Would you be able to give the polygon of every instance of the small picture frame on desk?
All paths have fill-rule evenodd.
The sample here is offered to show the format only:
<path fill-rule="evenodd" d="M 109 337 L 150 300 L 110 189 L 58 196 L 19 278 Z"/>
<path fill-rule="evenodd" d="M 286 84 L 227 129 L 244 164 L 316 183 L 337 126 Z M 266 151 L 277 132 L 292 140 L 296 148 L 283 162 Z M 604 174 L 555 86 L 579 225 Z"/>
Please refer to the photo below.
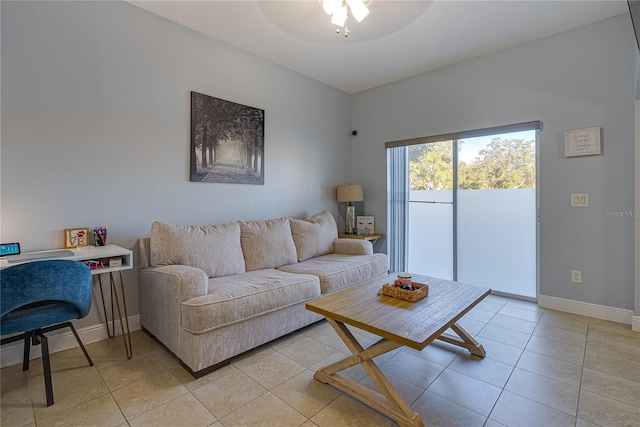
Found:
<path fill-rule="evenodd" d="M 71 228 L 64 230 L 64 248 L 71 248 L 84 247 L 89 246 L 89 240 L 90 236 L 89 232 L 89 228 Z"/>

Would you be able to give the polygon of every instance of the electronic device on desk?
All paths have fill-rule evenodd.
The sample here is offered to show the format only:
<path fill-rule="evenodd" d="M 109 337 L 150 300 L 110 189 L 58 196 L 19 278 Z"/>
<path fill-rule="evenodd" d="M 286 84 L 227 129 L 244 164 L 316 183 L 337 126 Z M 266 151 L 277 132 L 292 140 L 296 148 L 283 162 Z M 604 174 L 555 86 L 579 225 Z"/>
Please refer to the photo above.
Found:
<path fill-rule="evenodd" d="M 12 255 L 16 255 L 21 253 L 20 246 L 21 245 L 17 242 L 13 242 L 15 243 L 4 243 L 0 244 L 0 256 L 5 257 L 3 256 Z"/>
<path fill-rule="evenodd" d="M 20 245 L 17 241 L 13 243 L 4 243 L 0 244 L 0 257 L 6 258 L 8 263 L 21 263 L 26 261 L 30 261 L 61 258 L 75 255 L 72 251 L 64 249 L 65 250 L 54 250 L 23 253 L 21 251 Z"/>
<path fill-rule="evenodd" d="M 70 250 L 63 249 L 65 250 L 56 250 L 37 252 L 27 253 L 23 253 L 7 257 L 7 263 L 18 263 L 27 261 L 44 260 L 61 258 L 73 256 L 75 254 Z"/>

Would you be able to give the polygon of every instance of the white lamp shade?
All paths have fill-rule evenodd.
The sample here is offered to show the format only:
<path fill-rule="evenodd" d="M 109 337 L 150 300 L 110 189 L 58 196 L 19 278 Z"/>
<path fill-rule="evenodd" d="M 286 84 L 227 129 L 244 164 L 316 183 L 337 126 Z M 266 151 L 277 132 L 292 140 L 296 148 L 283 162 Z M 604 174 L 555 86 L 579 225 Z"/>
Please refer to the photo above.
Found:
<path fill-rule="evenodd" d="M 355 19 L 360 22 L 369 14 L 369 10 L 362 0 L 347 0 L 347 2 Z"/>
<path fill-rule="evenodd" d="M 351 184 L 347 185 L 341 185 L 337 187 L 337 202 L 360 202 L 364 201 L 364 194 L 362 185 L 354 185 Z"/>

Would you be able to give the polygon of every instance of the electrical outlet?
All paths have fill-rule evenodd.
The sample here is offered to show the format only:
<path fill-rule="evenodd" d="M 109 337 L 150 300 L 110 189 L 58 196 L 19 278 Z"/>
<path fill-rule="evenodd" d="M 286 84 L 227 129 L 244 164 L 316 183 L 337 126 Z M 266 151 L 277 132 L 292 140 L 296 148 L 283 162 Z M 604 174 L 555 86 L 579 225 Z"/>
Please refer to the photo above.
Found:
<path fill-rule="evenodd" d="M 578 283 L 578 284 L 582 283 L 582 271 L 578 270 L 571 270 L 571 281 L 574 283 Z"/>

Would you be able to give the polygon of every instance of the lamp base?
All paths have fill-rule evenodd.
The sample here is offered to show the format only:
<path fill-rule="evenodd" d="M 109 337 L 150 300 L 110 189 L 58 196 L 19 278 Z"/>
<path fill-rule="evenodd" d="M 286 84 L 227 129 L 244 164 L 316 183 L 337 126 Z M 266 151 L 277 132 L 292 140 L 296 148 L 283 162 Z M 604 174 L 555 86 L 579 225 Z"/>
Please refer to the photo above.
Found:
<path fill-rule="evenodd" d="M 356 234 L 356 222 L 355 207 L 350 201 L 346 208 L 345 217 L 345 234 Z"/>

